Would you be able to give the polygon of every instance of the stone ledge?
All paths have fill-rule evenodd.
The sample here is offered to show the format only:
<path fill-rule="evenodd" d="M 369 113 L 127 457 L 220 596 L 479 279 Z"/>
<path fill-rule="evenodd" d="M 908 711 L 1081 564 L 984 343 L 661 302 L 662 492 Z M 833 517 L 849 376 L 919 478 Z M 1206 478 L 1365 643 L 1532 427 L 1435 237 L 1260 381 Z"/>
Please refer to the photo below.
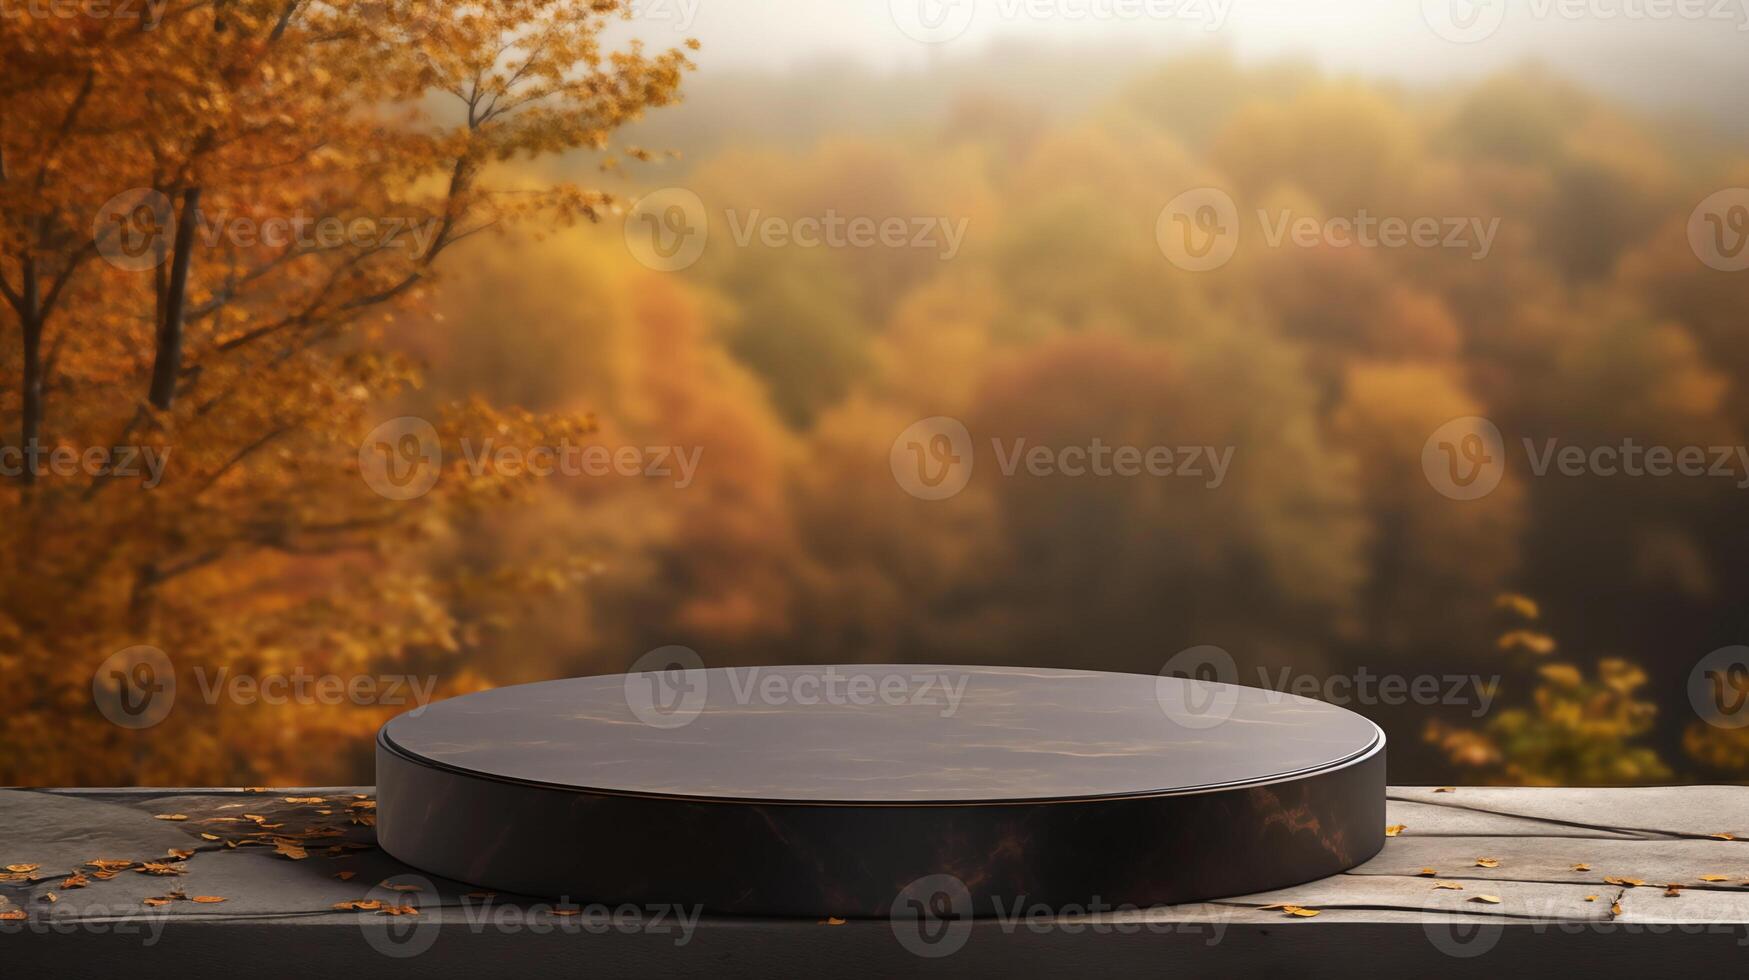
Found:
<path fill-rule="evenodd" d="M 952 955 L 920 958 L 888 920 L 813 921 L 708 917 L 683 909 L 612 910 L 593 904 L 612 897 L 579 896 L 569 903 L 479 892 L 471 885 L 425 876 L 376 849 L 370 788 L 0 790 L 0 865 L 37 866 L 0 885 L 0 956 L 8 965 L 144 976 L 190 976 L 282 961 L 300 973 L 366 971 L 380 976 L 572 975 L 581 970 L 674 975 L 796 971 L 833 963 L 850 972 L 986 974 L 1108 971 L 1224 975 L 1255 969 L 1321 976 L 1490 971 L 1515 976 L 1602 965 L 1616 971 L 1740 967 L 1749 955 L 1749 787 L 1706 786 L 1638 789 L 1392 788 L 1388 821 L 1404 826 L 1377 857 L 1348 873 L 1281 890 L 1205 903 L 1086 915 L 1029 915 L 1025 906 L 986 910 L 925 951 Z M 98 879 L 88 861 L 170 864 L 162 876 L 129 869 Z M 418 916 L 335 908 L 359 900 L 418 908 Z M 1317 912 L 1311 917 L 1283 912 L 1282 904 Z M 81 868 L 86 884 L 62 887 Z"/>

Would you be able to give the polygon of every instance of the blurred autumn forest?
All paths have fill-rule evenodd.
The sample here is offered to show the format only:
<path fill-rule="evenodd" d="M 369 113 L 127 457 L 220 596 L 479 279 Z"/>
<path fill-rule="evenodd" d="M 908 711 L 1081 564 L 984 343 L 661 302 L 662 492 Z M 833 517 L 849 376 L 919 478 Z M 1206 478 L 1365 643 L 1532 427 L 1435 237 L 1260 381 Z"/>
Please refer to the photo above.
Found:
<path fill-rule="evenodd" d="M 0 783 L 368 783 L 371 733 L 396 708 L 204 704 L 190 670 L 434 675 L 440 697 L 497 684 L 620 670 L 648 649 L 684 643 L 713 665 L 801 662 L 1016 663 L 1155 673 L 1178 650 L 1209 643 L 1229 651 L 1247 684 L 1260 672 L 1502 675 L 1496 705 L 1355 705 L 1388 729 L 1393 781 L 1623 783 L 1745 778 L 1749 735 L 1699 723 L 1685 694 L 1692 666 L 1711 649 L 1743 641 L 1749 518 L 1733 480 L 1534 476 L 1517 464 L 1485 499 L 1447 500 L 1422 475 L 1422 444 L 1447 419 L 1482 414 L 1507 434 L 1594 444 L 1741 445 L 1749 438 L 1749 278 L 1700 263 L 1684 230 L 1697 201 L 1749 179 L 1749 151 L 1705 124 L 1614 104 L 1532 65 L 1474 83 L 1418 88 L 1203 52 L 1142 64 L 1021 50 L 877 77 L 831 68 L 688 75 L 687 52 L 597 47 L 606 2 L 581 21 L 530 0 L 485 23 L 384 3 L 356 16 L 291 3 L 239 3 L 169 21 L 158 37 L 4 35 L 4 155 L 0 402 L 12 446 L 33 411 L 44 444 L 173 446 L 161 486 L 107 477 L 9 479 L 1 489 Z M 441 252 L 365 248 L 289 258 L 258 247 L 196 243 L 181 287 L 175 260 L 139 274 L 93 259 L 89 227 L 111 195 L 142 186 L 209 210 L 425 216 L 441 222 Z M 1236 447 L 1226 482 L 1005 477 L 988 464 L 951 500 L 919 501 L 894 484 L 888 449 L 909 424 L 944 414 L 982 437 Z M 1154 221 L 1176 193 L 1222 187 L 1247 211 L 1501 218 L 1492 251 L 1243 245 L 1221 269 L 1188 274 L 1162 257 Z M 700 448 L 694 482 L 618 477 L 530 478 L 464 468 L 460 439 Z M 932 249 L 738 245 L 730 217 L 821 214 L 965 219 L 966 240 L 951 260 Z M 139 643 L 170 653 L 183 695 L 162 725 L 132 733 L 91 710 L 91 672 L 106 656 Z M 446 461 L 435 490 L 413 501 L 386 501 L 359 480 L 358 443 L 377 422 L 405 414 L 437 422 Z M 647 269 L 628 250 L 618 213 L 644 190 L 689 188 L 710 216 L 705 254 L 684 272 Z M 501 67 L 498 35 L 548 30 L 547 71 Z M 180 362 L 164 381 L 162 331 L 171 314 L 183 320 Z M 47 324 L 20 314 L 56 294 Z"/>

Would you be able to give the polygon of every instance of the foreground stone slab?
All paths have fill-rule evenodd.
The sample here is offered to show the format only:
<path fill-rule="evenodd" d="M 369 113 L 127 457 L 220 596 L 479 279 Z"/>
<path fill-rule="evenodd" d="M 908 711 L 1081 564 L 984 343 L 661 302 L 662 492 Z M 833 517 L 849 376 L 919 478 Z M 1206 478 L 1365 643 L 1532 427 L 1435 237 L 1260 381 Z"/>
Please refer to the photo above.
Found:
<path fill-rule="evenodd" d="M 368 786 L 258 790 L 0 790 L 0 962 L 16 977 L 47 971 L 135 977 L 184 977 L 230 972 L 420 976 L 720 975 L 804 970 L 885 974 L 936 972 L 958 976 L 1104 972 L 1225 976 L 1252 970 L 1306 976 L 1485 973 L 1513 976 L 1588 969 L 1739 972 L 1749 957 L 1749 787 L 1626 789 L 1393 788 L 1387 820 L 1402 827 L 1379 855 L 1351 872 L 1273 892 L 1197 904 L 1128 910 L 1032 907 L 1022 899 L 977 909 L 976 921 L 888 918 L 807 920 L 707 917 L 694 908 L 614 906 L 612 896 L 580 895 L 562 902 L 482 891 L 403 866 L 375 847 L 373 792 Z"/>

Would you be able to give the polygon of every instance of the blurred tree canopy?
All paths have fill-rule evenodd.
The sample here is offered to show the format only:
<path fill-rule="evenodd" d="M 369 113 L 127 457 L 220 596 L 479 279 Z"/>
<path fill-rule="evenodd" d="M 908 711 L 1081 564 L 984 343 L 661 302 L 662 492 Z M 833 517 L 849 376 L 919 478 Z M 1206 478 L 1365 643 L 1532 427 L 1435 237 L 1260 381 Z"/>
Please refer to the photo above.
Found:
<path fill-rule="evenodd" d="M 584 608 L 525 622 L 501 672 L 535 649 L 554 651 L 550 674 L 617 670 L 651 647 L 684 642 L 713 664 L 860 661 L 1019 663 L 1155 672 L 1177 650 L 1213 643 L 1233 653 L 1246 684 L 1293 672 L 1501 673 L 1501 718 L 1471 718 L 1472 705 L 1361 706 L 1393 735 L 1393 770 L 1410 779 L 1628 782 L 1737 773 L 1748 755 L 1722 731 L 1690 726 L 1684 683 L 1697 658 L 1738 638 L 1749 571 L 1730 532 L 1749 529 L 1733 481 L 1533 477 L 1520 458 L 1488 498 L 1458 504 L 1433 491 L 1419 465 L 1424 440 L 1449 418 L 1484 414 L 1507 435 L 1583 443 L 1741 444 L 1748 421 L 1749 340 L 1738 330 L 1749 279 L 1705 267 L 1687 245 L 1683 226 L 1699 199 L 1744 177 L 1745 157 L 1681 121 L 1645 117 L 1531 66 L 1467 86 L 1434 89 L 1337 79 L 1295 64 L 1246 67 L 1210 53 L 1145 67 L 1092 102 L 1054 59 L 1007 52 L 987 63 L 893 78 L 887 99 L 844 82 L 866 117 L 817 109 L 773 118 L 785 95 L 766 78 L 708 78 L 707 108 L 683 108 L 655 124 L 667 138 L 696 131 L 706 150 L 660 181 L 693 189 L 706 204 L 710 245 L 690 270 L 653 276 L 631 261 L 609 227 L 565 242 L 571 267 L 592 269 L 587 286 L 524 272 L 510 255 L 483 272 L 480 290 L 530 314 L 552 310 L 610 354 L 527 364 L 527 392 L 551 392 L 553 377 L 580 379 L 555 405 L 593 408 L 622 442 L 701 442 L 700 481 L 682 492 L 650 481 L 576 481 L 515 520 L 602 557 L 607 571 L 585 591 Z M 1204 185 L 1226 189 L 1247 213 L 1281 206 L 1306 215 L 1498 216 L 1500 233 L 1484 261 L 1452 250 L 1267 246 L 1254 236 L 1220 270 L 1187 274 L 1164 261 L 1153 220 L 1175 193 Z M 1236 445 L 1232 473 L 1217 493 L 1177 480 L 1005 479 L 987 453 L 989 438 L 1072 445 L 1096 436 L 1147 445 Z M 844 215 L 966 217 L 969 231 L 960 253 L 737 244 L 731 220 L 819 215 L 829 207 Z M 940 503 L 908 497 L 888 474 L 887 451 L 906 425 L 936 414 L 963 420 L 984 452 L 965 492 Z M 1518 590 L 1539 597 L 1543 626 L 1563 639 L 1562 667 L 1500 651 L 1495 596 Z M 517 337 L 474 337 L 463 314 L 445 320 L 466 356 L 433 349 L 439 388 L 497 384 L 475 365 L 479 344 L 515 349 Z M 837 76 L 802 69 L 781 88 L 837 99 Z M 677 399 L 677 415 L 650 411 L 652 390 Z"/>
<path fill-rule="evenodd" d="M 166 125 L 151 100 L 125 97 L 108 69 L 94 73 L 89 105 L 55 138 L 85 82 L 78 65 L 127 55 L 115 37 L 67 38 L 71 60 L 7 34 L 7 57 L 40 57 L 40 68 L 4 79 L 7 239 L 1 272 L 21 297 L 24 256 L 34 255 L 42 296 L 78 250 L 95 211 L 126 187 L 157 187 L 174 201 L 455 218 L 456 233 L 495 222 L 541 223 L 609 213 L 613 199 L 562 182 L 582 171 L 620 197 L 684 186 L 706 202 L 708 245 L 686 272 L 659 273 L 637 264 L 614 222 L 456 251 L 441 291 L 415 255 L 309 255 L 296 263 L 251 249 L 202 249 L 194 256 L 177 396 L 154 408 L 148 389 L 168 273 L 120 273 L 86 257 L 60 294 L 39 437 L 89 447 L 153 438 L 175 447 L 180 468 L 151 492 L 100 482 L 8 486 L 0 649 L 25 676 L 0 699 L 14 768 L 34 781 L 236 781 L 295 773 L 305 783 L 363 775 L 359 754 L 311 758 L 312 737 L 361 747 L 382 713 L 179 712 L 148 740 L 93 725 L 69 732 L 69 715 L 89 711 L 90 668 L 112 650 L 143 641 L 195 662 L 437 673 L 445 690 L 621 669 L 648 649 L 692 645 L 712 665 L 828 661 L 1010 663 L 1154 672 L 1179 649 L 1210 643 L 1229 650 L 1246 684 L 1293 672 L 1505 673 L 1496 717 L 1476 719 L 1467 705 L 1361 706 L 1391 733 L 1395 778 L 1454 782 L 1464 772 L 1515 782 L 1740 775 L 1749 751 L 1725 732 L 1683 724 L 1692 665 L 1712 648 L 1740 641 L 1749 564 L 1732 533 L 1749 529 L 1732 481 L 1532 477 L 1521 464 L 1486 499 L 1454 504 L 1428 485 L 1420 454 L 1442 422 L 1471 414 L 1491 418 L 1515 447 L 1518 438 L 1740 446 L 1749 427 L 1749 278 L 1706 268 L 1688 247 L 1685 226 L 1697 202 L 1720 187 L 1749 184 L 1749 157 L 1679 123 L 1611 104 L 1533 67 L 1457 87 L 1409 88 L 1197 53 L 1165 65 L 1078 64 L 1008 53 L 989 71 L 943 68 L 890 79 L 798 70 L 689 83 L 689 97 L 625 137 L 688 151 L 661 171 L 593 173 L 609 135 L 643 109 L 672 101 L 685 61 L 677 52 L 607 56 L 590 29 L 567 35 L 565 54 L 593 66 L 568 107 L 471 126 L 433 105 L 468 102 L 488 30 L 458 10 L 412 45 L 402 30 L 340 30 L 326 7 L 301 9 L 288 29 L 333 45 L 269 45 L 273 18 L 238 16 L 214 41 L 211 10 L 144 44 L 189 51 L 128 72 L 127 92 L 183 93 Z M 367 422 L 403 411 L 437 418 L 446 444 L 495 430 L 530 445 L 573 435 L 608 446 L 677 446 L 702 450 L 697 480 L 593 477 L 528 481 L 447 471 L 420 507 L 393 507 L 369 494 L 350 461 Z M 988 440 L 1236 446 L 1231 471 L 1216 492 L 1195 481 L 1002 477 Z M 1290 206 L 1297 214 L 1500 218 L 1485 259 L 1445 249 L 1265 246 L 1248 215 Z M 965 220 L 964 247 L 945 259 L 936 249 L 740 245 L 731 221 L 844 215 Z M 985 452 L 965 492 L 939 503 L 914 499 L 896 485 L 887 465 L 894 438 L 918 418 L 964 420 Z M 1166 201 L 1188 188 L 1223 187 L 1252 236 L 1213 271 L 1174 268 L 1154 240 Z M 1533 594 L 1563 659 L 1507 655 L 1494 598 Z M 22 411 L 16 314 L 3 320 L 6 411 Z M 508 3 L 504 14 L 545 24 L 555 8 Z M 385 304 L 350 306 L 418 277 Z"/>

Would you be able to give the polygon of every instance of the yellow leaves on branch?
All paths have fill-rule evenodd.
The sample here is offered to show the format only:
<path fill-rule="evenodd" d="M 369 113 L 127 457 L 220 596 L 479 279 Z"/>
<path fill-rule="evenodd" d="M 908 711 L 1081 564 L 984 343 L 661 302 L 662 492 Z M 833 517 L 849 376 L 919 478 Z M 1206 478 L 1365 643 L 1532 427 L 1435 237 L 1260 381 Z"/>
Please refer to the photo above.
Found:
<path fill-rule="evenodd" d="M 1510 611 L 1528 620 L 1535 620 L 1539 618 L 1540 612 L 1539 605 L 1532 599 L 1522 595 L 1513 593 L 1504 593 L 1497 596 L 1495 600 L 1495 607 Z"/>
<path fill-rule="evenodd" d="M 1540 656 L 1552 653 L 1556 647 L 1554 639 L 1546 634 L 1528 630 L 1512 630 L 1502 635 L 1497 642 L 1497 646 L 1503 651 L 1524 650 Z"/>
<path fill-rule="evenodd" d="M 302 765 L 381 723 L 393 711 L 301 712 L 296 739 L 282 739 L 285 713 L 177 710 L 160 748 L 136 760 L 101 716 L 68 718 L 65 664 L 142 643 L 141 610 L 157 635 L 177 638 L 176 664 L 218 671 L 243 659 L 293 651 L 333 658 L 323 669 L 454 674 L 443 660 L 515 596 L 486 570 L 427 560 L 445 532 L 513 505 L 507 476 L 443 482 L 421 502 L 387 501 L 359 480 L 357 457 L 382 405 L 420 380 L 413 363 L 382 340 L 389 315 L 416 312 L 462 250 L 507 227 L 602 219 L 614 205 L 604 191 L 551 184 L 526 167 L 512 182 L 500 163 L 608 146 L 621 126 L 678 99 L 696 42 L 623 46 L 606 35 L 630 3 L 511 0 L 456 4 L 409 0 L 329 4 L 239 0 L 222 4 L 222 31 L 211 4 L 170 5 L 150 31 L 135 18 L 47 18 L 0 32 L 7 180 L 0 181 L 0 274 L 18 283 L 23 242 L 56 301 L 42 325 L 55 350 L 43 435 L 73 452 L 129 444 L 171 454 L 149 496 L 123 474 L 81 475 L 33 500 L 33 533 L 56 547 L 25 547 L 12 525 L 0 526 L 0 597 L 0 641 L 15 688 L 34 692 L 0 712 L 0 742 L 34 744 L 31 779 L 69 784 L 229 782 L 229 746 L 248 744 L 262 772 Z M 176 379 L 163 404 L 149 397 L 169 261 L 140 270 L 123 260 L 167 252 L 177 220 L 197 189 L 202 226 L 189 249 Z M 489 434 L 493 405 L 459 408 L 445 433 Z M 105 212 L 109 202 L 135 192 L 152 203 Z M 311 240 L 323 223 L 350 230 L 336 240 Z M 516 571 L 539 576 L 550 563 L 533 560 Z M 13 394 L 45 379 L 8 379 Z M 657 163 L 658 152 L 635 148 L 631 158 Z"/>
<path fill-rule="evenodd" d="M 1515 785 L 1628 785 L 1670 777 L 1670 771 L 1653 749 L 1632 743 L 1651 729 L 1657 706 L 1639 695 L 1648 678 L 1640 667 L 1622 658 L 1601 658 L 1591 676 L 1571 662 L 1533 663 L 1539 683 L 1525 702 L 1498 711 L 1479 729 L 1454 727 L 1436 718 L 1429 721 L 1423 733 L 1426 740 L 1438 744 L 1455 764 L 1485 771 L 1495 783 Z M 1553 652 L 1555 640 L 1543 634 L 1517 628 L 1500 636 L 1499 647 L 1508 652 L 1524 651 L 1539 659 Z M 1510 594 L 1497 597 L 1496 604 L 1531 620 L 1540 613 L 1532 599 Z"/>

